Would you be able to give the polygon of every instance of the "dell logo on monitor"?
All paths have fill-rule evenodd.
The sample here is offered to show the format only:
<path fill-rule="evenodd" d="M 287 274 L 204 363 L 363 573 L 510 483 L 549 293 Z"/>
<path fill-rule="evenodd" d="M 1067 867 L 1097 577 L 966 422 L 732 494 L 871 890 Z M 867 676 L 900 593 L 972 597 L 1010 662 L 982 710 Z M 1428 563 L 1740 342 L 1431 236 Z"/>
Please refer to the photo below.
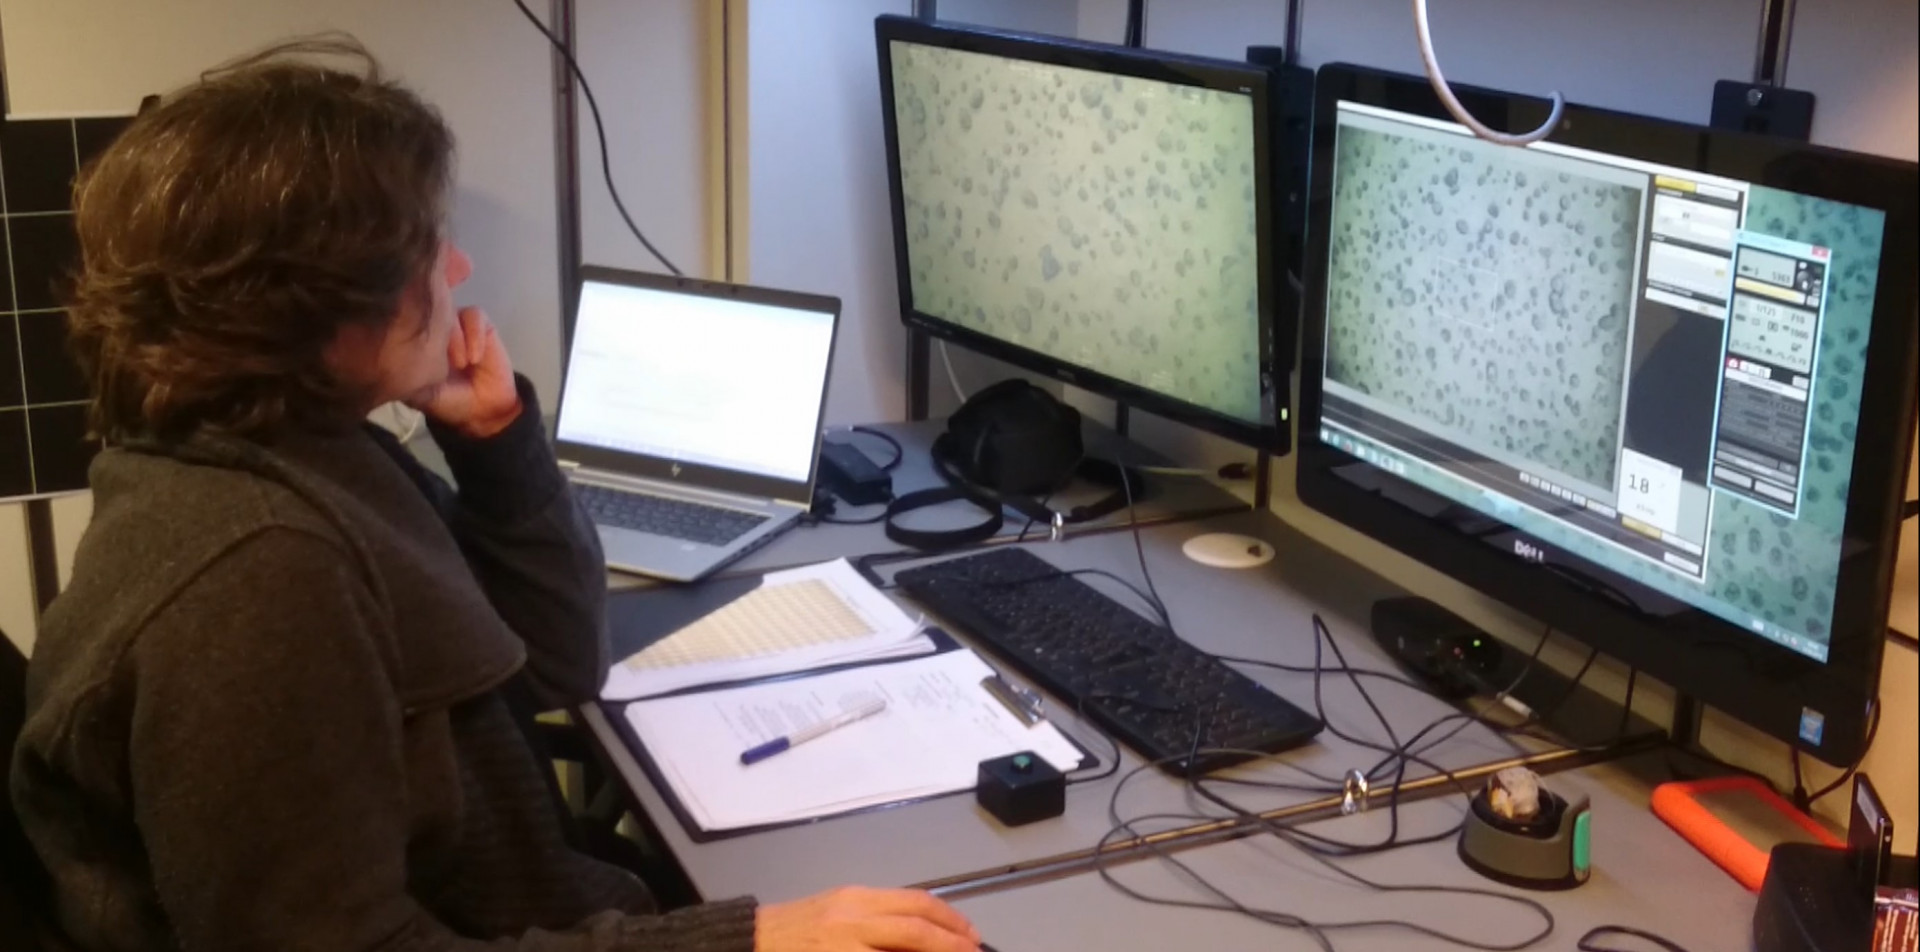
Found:
<path fill-rule="evenodd" d="M 1545 552 L 1540 548 L 1521 538 L 1515 538 L 1513 544 L 1515 554 L 1526 560 L 1543 564 L 1546 560 Z"/>

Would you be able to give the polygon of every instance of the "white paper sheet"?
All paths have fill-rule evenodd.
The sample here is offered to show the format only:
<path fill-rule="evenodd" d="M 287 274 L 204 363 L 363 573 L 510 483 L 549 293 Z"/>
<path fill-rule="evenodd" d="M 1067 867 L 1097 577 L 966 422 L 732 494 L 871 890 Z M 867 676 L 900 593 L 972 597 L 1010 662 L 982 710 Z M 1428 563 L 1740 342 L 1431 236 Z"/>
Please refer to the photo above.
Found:
<path fill-rule="evenodd" d="M 1027 727 L 979 685 L 993 670 L 972 652 L 962 651 L 779 682 L 633 703 L 624 714 L 688 813 L 703 830 L 716 831 L 813 818 L 860 808 L 968 789 L 976 785 L 978 762 L 1031 749 L 1064 773 L 1078 766 L 1082 753 L 1050 722 Z M 750 766 L 739 763 L 741 752 L 879 696 L 888 700 L 887 710 Z"/>
<path fill-rule="evenodd" d="M 845 663 L 927 654 L 935 647 L 916 619 L 911 618 L 843 559 L 766 575 L 758 588 L 635 655 L 613 665 L 603 686 L 601 698 L 614 701 L 652 697 L 686 688 L 792 673 Z"/>

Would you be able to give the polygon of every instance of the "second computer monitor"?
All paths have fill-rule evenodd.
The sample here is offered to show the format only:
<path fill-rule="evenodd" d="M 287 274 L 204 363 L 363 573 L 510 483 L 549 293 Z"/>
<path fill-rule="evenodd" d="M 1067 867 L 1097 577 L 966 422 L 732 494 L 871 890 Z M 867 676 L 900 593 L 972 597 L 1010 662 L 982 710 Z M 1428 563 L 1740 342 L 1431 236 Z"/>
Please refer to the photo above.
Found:
<path fill-rule="evenodd" d="M 1266 73 L 1257 67 L 936 25 L 883 16 L 878 29 L 899 275 L 904 319 L 945 338 L 1145 409 L 1259 446 L 1284 450 L 1271 366 L 1272 290 L 1267 235 Z"/>

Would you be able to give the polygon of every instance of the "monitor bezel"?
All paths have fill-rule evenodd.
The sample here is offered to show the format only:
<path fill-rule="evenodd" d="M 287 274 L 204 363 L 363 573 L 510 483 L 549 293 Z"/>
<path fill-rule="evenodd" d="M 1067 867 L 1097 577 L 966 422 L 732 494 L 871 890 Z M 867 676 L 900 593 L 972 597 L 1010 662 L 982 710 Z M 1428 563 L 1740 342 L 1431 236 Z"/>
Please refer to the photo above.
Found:
<path fill-rule="evenodd" d="M 1911 264 L 1920 254 L 1915 164 L 1756 135 L 1723 131 L 1571 104 L 1549 141 L 1722 176 L 1882 210 L 1887 224 L 1868 346 L 1828 660 L 1823 664 L 1696 607 L 1663 619 L 1622 607 L 1566 569 L 1611 583 L 1622 579 L 1595 563 L 1547 546 L 1558 567 L 1542 565 L 1466 534 L 1459 526 L 1419 515 L 1334 472 L 1358 465 L 1376 485 L 1413 486 L 1320 440 L 1336 106 L 1344 100 L 1452 122 L 1426 78 L 1330 63 L 1317 76 L 1301 357 L 1297 489 L 1303 503 L 1764 732 L 1834 764 L 1852 763 L 1866 749 L 1870 703 L 1877 698 L 1907 461 L 1915 426 L 1916 282 Z M 1497 129 L 1522 132 L 1539 126 L 1550 113 L 1545 100 L 1455 85 L 1456 92 L 1475 117 Z M 1824 715 L 1823 739 L 1816 745 L 1801 738 L 1801 714 L 1808 709 Z M 1522 533 L 1509 527 L 1500 544 Z"/>
<path fill-rule="evenodd" d="M 1274 338 L 1278 272 L 1276 268 L 1268 70 L 1252 64 L 1095 44 L 1071 39 L 933 22 L 897 15 L 881 15 L 875 22 L 894 257 L 902 321 L 905 325 L 1033 373 L 1044 375 L 1121 403 L 1270 453 L 1285 454 L 1290 447 L 1290 408 L 1286 377 L 1274 372 Z M 959 325 L 914 307 L 895 115 L 891 45 L 894 41 L 1249 94 L 1254 123 L 1258 287 L 1257 352 L 1263 408 L 1268 418 L 1254 424 Z"/>

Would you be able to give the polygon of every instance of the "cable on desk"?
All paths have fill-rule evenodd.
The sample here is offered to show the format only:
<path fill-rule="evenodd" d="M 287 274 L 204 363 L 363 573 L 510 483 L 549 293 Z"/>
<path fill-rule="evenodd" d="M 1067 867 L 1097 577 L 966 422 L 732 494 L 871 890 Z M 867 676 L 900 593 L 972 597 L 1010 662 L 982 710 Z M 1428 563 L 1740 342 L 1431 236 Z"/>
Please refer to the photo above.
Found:
<path fill-rule="evenodd" d="M 1497 694 L 1495 701 L 1445 735 L 1436 738 L 1417 750 L 1412 747 L 1425 735 L 1459 714 L 1448 715 L 1422 729 L 1414 740 L 1402 745 L 1384 714 L 1360 680 L 1361 670 L 1352 666 L 1317 612 L 1312 618 L 1315 634 L 1314 702 L 1317 715 L 1334 735 L 1362 747 L 1385 753 L 1385 759 L 1366 773 L 1370 781 L 1380 779 L 1384 769 L 1394 768 L 1389 797 L 1390 830 L 1386 839 L 1377 844 L 1352 844 L 1304 833 L 1302 837 L 1316 841 L 1333 855 L 1355 855 L 1438 841 L 1455 835 L 1460 827 L 1403 842 L 1399 836 L 1399 791 L 1408 763 L 1415 763 L 1448 778 L 1470 796 L 1474 792 L 1461 785 L 1453 773 L 1418 756 L 1458 734 L 1472 723 L 1481 722 L 1494 705 L 1503 701 L 1531 671 L 1552 632 L 1547 629 L 1512 686 Z M 1346 674 L 1386 734 L 1390 746 L 1383 746 L 1342 732 L 1327 715 L 1322 694 L 1322 675 L 1330 670 Z M 1122 469 L 1122 485 L 1127 497 L 1131 535 L 1142 577 L 1163 626 L 1174 632 L 1169 612 L 1157 591 L 1145 554 L 1129 479 Z M 1225 809 L 1238 809 L 1206 788 L 1205 778 L 1192 778 L 1189 789 Z M 1331 670 L 1324 664 L 1323 644 L 1331 648 L 1340 664 Z M 1344 785 L 1336 782 L 1334 792 L 1340 792 Z M 1392 676 L 1370 672 L 1379 678 Z M 1412 687 L 1412 682 L 1396 679 Z"/>
<path fill-rule="evenodd" d="M 952 362 L 947 344 L 944 339 L 936 339 L 935 345 L 950 385 L 958 403 L 965 404 L 968 400 L 968 394 L 961 384 Z"/>
<path fill-rule="evenodd" d="M 1205 814 L 1157 813 L 1123 819 L 1118 804 L 1126 785 L 1139 774 L 1179 759 L 1175 757 L 1140 765 L 1125 774 L 1110 793 L 1108 811 L 1112 827 L 1100 839 L 1094 851 L 1095 871 L 1109 887 L 1135 900 L 1155 905 L 1234 913 L 1268 925 L 1305 932 L 1322 949 L 1333 952 L 1331 933 L 1365 929 L 1398 928 L 1471 949 L 1510 952 L 1530 946 L 1551 934 L 1556 923 L 1547 907 L 1529 898 L 1481 888 L 1387 884 L 1367 879 L 1300 845 L 1299 830 L 1252 814 L 1246 820 L 1299 849 L 1333 872 L 1357 884 L 1379 892 L 1397 893 L 1418 892 L 1485 898 L 1525 908 L 1539 917 L 1542 927 L 1522 940 L 1506 943 L 1479 941 L 1408 920 L 1379 919 L 1352 921 L 1319 922 L 1289 912 L 1254 907 L 1241 902 L 1160 845 L 1146 840 L 1140 824 L 1162 821 L 1185 823 L 1217 821 L 1228 817 Z M 1191 900 L 1146 894 L 1117 880 L 1106 859 L 1110 848 L 1121 836 L 1134 839 L 1160 860 L 1178 869 L 1187 880 L 1215 897 L 1216 901 Z M 1301 769 L 1277 755 L 1247 751 L 1196 748 L 1187 755 L 1209 754 L 1254 755 L 1255 760 L 1295 770 Z"/>
<path fill-rule="evenodd" d="M 1471 948 L 1519 949 L 1551 933 L 1553 926 L 1551 915 L 1535 902 L 1490 890 L 1427 886 L 1401 886 L 1376 883 L 1333 865 L 1331 857 L 1354 856 L 1453 839 L 1460 827 L 1402 840 L 1399 827 L 1399 793 L 1408 763 L 1417 763 L 1453 781 L 1465 793 L 1472 794 L 1453 773 L 1418 756 L 1411 748 L 1449 718 L 1440 718 L 1403 743 L 1360 679 L 1363 670 L 1352 666 L 1320 617 L 1313 617 L 1316 636 L 1315 696 L 1316 712 L 1336 735 L 1364 747 L 1386 751 L 1396 764 L 1394 784 L 1389 793 L 1389 833 L 1385 841 L 1367 844 L 1346 843 L 1304 830 L 1286 828 L 1235 805 L 1207 788 L 1207 778 L 1190 778 L 1189 789 L 1241 821 L 1256 824 L 1345 877 L 1370 888 L 1396 892 L 1416 891 L 1485 896 L 1527 905 L 1543 915 L 1547 929 L 1521 943 L 1505 946 L 1465 939 L 1417 923 L 1380 920 L 1355 923 L 1317 923 L 1291 914 L 1251 909 L 1211 884 L 1186 864 L 1149 844 L 1156 856 L 1180 869 L 1187 877 L 1220 899 L 1220 903 L 1198 903 L 1144 895 L 1114 880 L 1100 863 L 1103 881 L 1134 899 L 1159 904 L 1177 904 L 1236 912 L 1273 925 L 1306 931 L 1322 948 L 1332 948 L 1328 932 L 1351 928 L 1398 926 Z M 1388 737 L 1389 747 L 1343 732 L 1326 717 L 1321 677 L 1331 669 L 1345 672 Z M 1339 792 L 1340 783 L 1264 753 L 1255 760 L 1281 764 L 1323 784 L 1318 787 L 1293 784 L 1266 784 L 1315 792 Z M 1108 810 L 1115 826 L 1099 844 L 1102 851 L 1119 831 L 1138 837 L 1139 818 L 1123 822 L 1118 815 L 1119 788 L 1138 773 L 1138 769 L 1116 786 Z M 1525 677 L 1548 639 L 1550 631 L 1541 640 L 1514 684 Z M 1322 647 L 1331 648 L 1339 664 L 1337 669 L 1326 666 Z M 1191 758 L 1199 754 L 1197 729 Z"/>
<path fill-rule="evenodd" d="M 1533 709 L 1528 715 L 1527 722 L 1546 724 L 1576 694 L 1582 681 L 1597 659 L 1599 653 L 1597 647 L 1591 649 L 1583 663 L 1557 696 L 1542 708 Z"/>
<path fill-rule="evenodd" d="M 864 425 L 853 425 L 848 428 L 849 432 L 862 434 L 880 440 L 892 450 L 893 457 L 887 462 L 878 466 L 884 472 L 891 472 L 897 469 L 904 460 L 904 450 L 902 444 L 894 437 L 880 430 Z"/>
<path fill-rule="evenodd" d="M 1808 794 L 1804 786 L 1801 753 L 1797 746 L 1792 747 L 1790 757 L 1792 764 L 1794 781 L 1793 802 L 1802 812 L 1810 812 L 1813 804 L 1837 791 L 1855 775 L 1876 738 L 1881 718 L 1881 705 L 1876 698 L 1869 701 L 1869 727 L 1860 755 L 1832 782 Z"/>
<path fill-rule="evenodd" d="M 1093 732 L 1107 741 L 1111 748 L 1112 754 L 1109 763 L 1105 769 L 1096 773 L 1078 777 L 1069 776 L 1064 783 L 1067 787 L 1100 781 L 1114 776 L 1119 769 L 1122 753 L 1120 742 L 1115 738 L 1088 720 L 1085 712 L 1086 696 L 1082 695 L 1077 701 L 1075 707 L 1080 724 L 1091 728 Z"/>
<path fill-rule="evenodd" d="M 1672 941 L 1658 935 L 1635 928 L 1617 925 L 1603 925 L 1595 927 L 1582 936 L 1575 948 L 1581 952 L 1631 952 L 1627 949 L 1619 946 L 1597 944 L 1598 940 L 1605 937 L 1621 936 L 1634 938 L 1657 946 L 1669 952 L 1689 952 L 1685 948 Z"/>
<path fill-rule="evenodd" d="M 1300 830 L 1293 831 L 1296 848 L 1330 857 L 1366 855 L 1449 840 L 1458 835 L 1459 823 L 1436 832 L 1403 839 L 1399 825 L 1400 791 L 1408 765 L 1420 765 L 1455 784 L 1464 796 L 1474 794 L 1454 773 L 1420 756 L 1476 722 L 1498 729 L 1501 725 L 1487 723 L 1483 718 L 1530 674 L 1552 632 L 1546 629 L 1513 682 L 1478 711 L 1450 713 L 1432 721 L 1403 742 L 1393 738 L 1392 728 L 1376 713 L 1390 737 L 1390 746 L 1344 733 L 1329 722 L 1319 681 L 1327 672 L 1345 672 L 1365 699 L 1368 693 L 1357 677 L 1368 672 L 1350 665 L 1322 619 L 1316 617 L 1316 683 L 1315 698 L 1316 714 L 1340 737 L 1363 748 L 1382 752 L 1386 756 L 1362 773 L 1372 782 L 1391 774 L 1387 807 L 1390 827 L 1386 838 L 1374 843 L 1352 843 Z M 1264 789 L 1301 790 L 1296 784 L 1229 778 L 1197 778 L 1190 782 L 1194 793 L 1241 818 L 1254 817 L 1209 788 L 1208 784 L 1250 786 Z M 1314 775 L 1329 786 L 1310 792 L 1343 793 L 1342 782 Z M 1325 665 L 1321 645 L 1331 646 L 1340 665 Z M 1460 723 L 1452 730 L 1428 740 L 1427 736 L 1455 721 Z"/>
<path fill-rule="evenodd" d="M 1636 694 L 1638 672 L 1637 668 L 1630 668 L 1619 718 L 1614 730 L 1605 740 L 1586 743 L 1569 742 L 1560 738 L 1540 733 L 1533 729 L 1531 721 L 1511 728 L 1508 732 L 1554 744 L 1564 749 L 1586 752 L 1604 752 L 1625 739 L 1631 726 L 1632 708 Z"/>
<path fill-rule="evenodd" d="M 1127 784 L 1140 774 L 1178 760 L 1177 756 L 1138 765 L 1121 776 L 1109 794 L 1108 811 L 1112 825 L 1095 846 L 1095 868 L 1105 883 L 1128 897 L 1151 904 L 1236 913 L 1272 926 L 1305 932 L 1322 948 L 1333 952 L 1331 933 L 1346 930 L 1400 928 L 1467 948 L 1500 952 L 1523 949 L 1552 933 L 1555 921 L 1546 907 L 1531 899 L 1483 888 L 1378 883 L 1339 867 L 1334 859 L 1444 841 L 1459 835 L 1459 824 L 1439 832 L 1402 839 L 1399 827 L 1400 794 L 1408 764 L 1417 764 L 1447 778 L 1469 796 L 1473 793 L 1454 773 L 1420 756 L 1483 718 L 1530 674 L 1552 632 L 1546 630 L 1513 683 L 1478 712 L 1451 714 L 1435 720 L 1403 742 L 1360 679 L 1368 676 L 1418 688 L 1407 679 L 1352 666 L 1320 617 L 1315 614 L 1314 698 L 1319 717 L 1337 737 L 1386 755 L 1367 775 L 1377 778 L 1390 769 L 1394 777 L 1388 796 L 1390 830 L 1386 839 L 1377 843 L 1350 843 L 1286 826 L 1245 809 L 1208 789 L 1206 778 L 1188 778 L 1188 790 L 1226 813 L 1160 814 L 1122 819 L 1118 803 Z M 1155 843 L 1146 841 L 1139 824 L 1156 821 L 1212 822 L 1230 818 L 1258 826 L 1352 882 L 1380 892 L 1401 893 L 1416 892 L 1487 898 L 1524 907 L 1543 920 L 1539 932 L 1507 945 L 1460 936 L 1412 921 L 1383 919 L 1345 922 L 1317 922 L 1283 911 L 1254 908 L 1240 902 Z M 1114 879 L 1105 858 L 1115 838 L 1124 836 L 1140 841 L 1160 860 L 1170 864 L 1218 901 L 1198 901 L 1146 895 Z M 1386 745 L 1345 733 L 1327 718 L 1321 680 L 1329 671 L 1346 674 L 1389 739 Z M 1097 575 L 1113 579 L 1146 603 L 1163 626 L 1173 631 L 1170 614 L 1155 585 L 1144 551 L 1130 483 L 1122 474 L 1135 550 L 1146 591 L 1103 570 L 1060 571 L 1000 585 L 1021 585 L 1058 577 Z M 1200 749 L 1204 726 L 1198 719 L 1190 759 L 1202 753 L 1224 753 L 1280 766 L 1305 775 L 1312 784 L 1258 783 L 1262 786 L 1324 795 L 1342 793 L 1345 781 L 1320 775 L 1267 752 Z M 1069 785 L 1101 781 L 1118 774 L 1122 754 L 1118 740 L 1108 737 L 1114 756 L 1105 771 L 1068 780 Z M 1222 659 L 1284 669 L 1288 666 L 1248 659 Z M 1454 719 L 1463 722 L 1448 733 L 1427 738 Z M 1327 666 L 1323 652 L 1329 646 L 1339 665 Z M 1076 705 L 1085 724 L 1084 697 Z"/>
<path fill-rule="evenodd" d="M 1388 795 L 1389 830 L 1384 839 L 1375 843 L 1351 843 L 1298 830 L 1294 835 L 1315 845 L 1295 842 L 1297 848 L 1324 856 L 1364 855 L 1448 839 L 1457 834 L 1460 826 L 1402 841 L 1399 822 L 1400 790 L 1409 764 L 1418 764 L 1446 778 L 1469 797 L 1473 794 L 1454 773 L 1423 758 L 1414 748 L 1420 738 L 1457 714 L 1435 720 L 1406 742 L 1400 741 L 1391 724 L 1358 677 L 1322 619 L 1314 615 L 1316 673 L 1314 681 L 1314 711 L 1332 734 L 1357 746 L 1386 753 L 1386 758 L 1364 774 L 1371 780 L 1378 779 L 1383 770 L 1392 767 L 1392 781 Z M 1388 747 L 1343 731 L 1326 715 L 1320 670 L 1324 671 L 1322 645 L 1329 647 L 1388 738 Z M 1252 815 L 1206 788 L 1204 777 L 1192 785 L 1202 797 L 1243 817 Z M 1421 750 L 1429 749 L 1446 738 L 1441 738 Z"/>
<path fill-rule="evenodd" d="M 1144 553 L 1141 530 L 1135 509 L 1135 498 L 1127 467 L 1123 465 L 1117 466 L 1126 500 L 1129 527 L 1136 555 L 1141 572 L 1154 606 L 1168 628 L 1172 629 L 1169 612 L 1155 587 Z"/>
<path fill-rule="evenodd" d="M 1227 655 L 1215 654 L 1216 659 L 1226 663 L 1258 667 L 1295 674 L 1310 674 L 1320 671 L 1335 673 L 1347 673 L 1349 669 L 1336 667 L 1322 668 Z M 1389 672 L 1366 668 L 1353 668 L 1350 672 L 1359 676 L 1373 678 L 1425 693 L 1426 689 L 1409 678 Z"/>

